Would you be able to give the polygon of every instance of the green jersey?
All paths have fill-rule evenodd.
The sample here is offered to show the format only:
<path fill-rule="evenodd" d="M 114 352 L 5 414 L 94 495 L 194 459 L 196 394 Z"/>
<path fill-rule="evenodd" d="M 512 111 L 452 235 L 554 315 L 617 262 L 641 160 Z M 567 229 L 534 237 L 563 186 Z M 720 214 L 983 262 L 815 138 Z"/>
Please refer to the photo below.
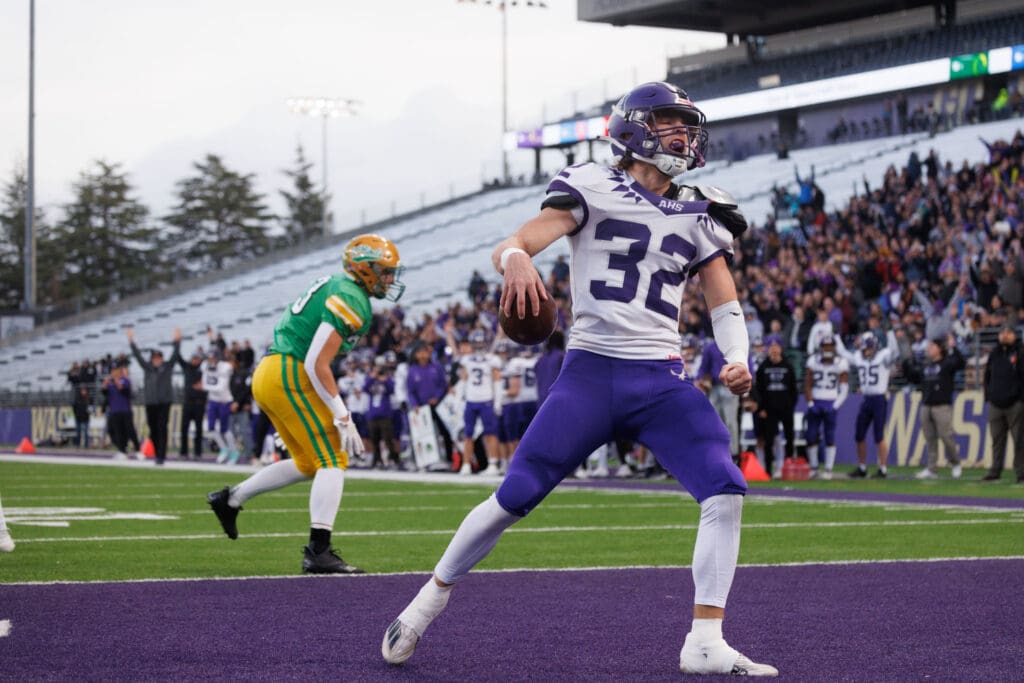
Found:
<path fill-rule="evenodd" d="M 340 275 L 320 277 L 310 285 L 306 292 L 288 307 L 274 329 L 274 340 L 268 352 L 289 355 L 302 360 L 306 357 L 317 329 L 323 321 L 332 326 L 343 338 L 339 353 L 348 352 L 369 329 L 371 321 L 371 305 L 368 295 L 360 286 L 346 276 Z"/>

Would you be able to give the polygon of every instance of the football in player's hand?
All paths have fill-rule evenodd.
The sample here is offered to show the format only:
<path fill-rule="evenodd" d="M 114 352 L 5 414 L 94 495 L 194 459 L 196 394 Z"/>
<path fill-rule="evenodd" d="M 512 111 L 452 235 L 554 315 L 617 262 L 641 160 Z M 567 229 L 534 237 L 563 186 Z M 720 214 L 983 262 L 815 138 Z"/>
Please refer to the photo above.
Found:
<path fill-rule="evenodd" d="M 556 306 L 553 298 L 549 292 L 547 300 L 540 301 L 540 312 L 538 316 L 533 316 L 531 304 L 527 303 L 525 318 L 519 318 L 516 309 L 516 297 L 513 296 L 511 304 L 512 315 L 507 317 L 502 309 L 499 313 L 499 323 L 503 331 L 510 339 L 519 344 L 528 346 L 543 343 L 555 329 L 556 319 Z"/>

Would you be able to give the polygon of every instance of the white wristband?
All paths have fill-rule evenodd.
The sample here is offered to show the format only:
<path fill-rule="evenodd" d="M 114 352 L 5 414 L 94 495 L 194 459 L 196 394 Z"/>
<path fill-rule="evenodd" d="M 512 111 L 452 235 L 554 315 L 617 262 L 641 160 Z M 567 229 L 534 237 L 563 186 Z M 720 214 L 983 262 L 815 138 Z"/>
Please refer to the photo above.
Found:
<path fill-rule="evenodd" d="M 350 414 L 343 400 L 340 395 L 334 395 L 327 403 L 327 404 L 333 415 L 335 420 L 342 421 L 347 420 Z"/>
<path fill-rule="evenodd" d="M 499 261 L 502 272 L 504 272 L 509 258 L 516 253 L 520 253 L 529 256 L 529 254 L 523 249 L 515 247 L 508 247 L 500 255 Z"/>
<path fill-rule="evenodd" d="M 713 335 L 716 344 L 723 355 L 727 363 L 738 363 L 747 364 L 749 352 L 749 340 L 742 310 L 738 301 L 731 300 L 714 308 L 710 311 L 711 315 Z"/>

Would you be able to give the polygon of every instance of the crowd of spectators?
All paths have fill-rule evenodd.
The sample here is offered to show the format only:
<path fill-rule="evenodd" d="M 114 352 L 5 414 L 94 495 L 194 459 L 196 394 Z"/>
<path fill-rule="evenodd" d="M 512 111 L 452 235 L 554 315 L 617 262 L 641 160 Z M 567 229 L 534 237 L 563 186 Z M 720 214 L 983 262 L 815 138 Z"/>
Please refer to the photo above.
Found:
<path fill-rule="evenodd" d="M 762 223 L 754 222 L 738 243 L 733 267 L 752 338 L 779 335 L 799 372 L 816 324 L 830 327 L 853 347 L 855 337 L 869 329 L 884 339 L 886 330 L 894 330 L 904 359 L 921 359 L 928 339 L 945 339 L 949 333 L 966 345 L 982 330 L 996 330 L 1004 324 L 1018 325 L 1024 315 L 1024 260 L 1020 206 L 1024 189 L 1024 136 L 1019 132 L 1009 140 L 986 141 L 990 159 L 973 165 L 956 159 L 956 150 L 933 150 L 922 160 L 913 152 L 903 168 L 889 167 L 881 179 L 863 179 L 863 192 L 851 197 L 844 209 L 826 213 L 823 194 L 814 181 L 814 168 L 803 175 L 796 169 L 796 184 L 780 190 L 777 213 Z M 399 304 L 375 313 L 369 333 L 334 370 L 348 394 L 364 394 L 370 389 L 365 378 L 393 376 L 391 403 L 399 409 L 408 405 L 401 369 L 412 359 L 414 349 L 428 348 L 432 362 L 440 362 L 447 371 L 449 386 L 454 386 L 453 355 L 444 335 L 449 325 L 456 339 L 466 339 L 473 329 L 482 329 L 493 339 L 498 333 L 499 279 L 474 272 L 468 285 L 466 302 L 456 301 L 441 309 L 412 316 Z M 67 374 L 75 394 L 84 386 L 95 405 L 98 386 L 112 368 L 130 363 L 127 353 L 74 364 Z M 696 285 L 685 289 L 680 318 L 680 332 L 703 342 L 711 337 L 711 324 Z M 546 276 L 558 309 L 558 330 L 567 331 L 571 315 L 566 262 L 561 257 Z M 248 342 L 230 341 L 211 333 L 210 346 L 232 361 L 243 378 L 254 368 L 257 353 Z M 409 445 L 396 436 L 392 448 L 403 450 Z"/>

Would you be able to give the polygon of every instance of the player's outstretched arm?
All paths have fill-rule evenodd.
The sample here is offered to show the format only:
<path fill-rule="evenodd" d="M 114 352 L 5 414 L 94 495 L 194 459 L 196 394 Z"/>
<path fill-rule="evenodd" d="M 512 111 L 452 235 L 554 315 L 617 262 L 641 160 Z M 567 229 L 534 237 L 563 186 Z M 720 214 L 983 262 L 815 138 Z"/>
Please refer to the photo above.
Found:
<path fill-rule="evenodd" d="M 521 318 L 525 316 L 527 299 L 531 304 L 533 315 L 540 315 L 540 301 L 548 299 L 543 280 L 532 263 L 531 257 L 544 249 L 561 237 L 568 234 L 577 227 L 575 219 L 570 211 L 550 208 L 545 208 L 534 218 L 527 222 L 497 246 L 492 254 L 492 262 L 497 272 L 505 277 L 499 306 L 509 316 L 514 315 L 510 308 L 513 297 L 517 302 L 516 316 Z"/>

